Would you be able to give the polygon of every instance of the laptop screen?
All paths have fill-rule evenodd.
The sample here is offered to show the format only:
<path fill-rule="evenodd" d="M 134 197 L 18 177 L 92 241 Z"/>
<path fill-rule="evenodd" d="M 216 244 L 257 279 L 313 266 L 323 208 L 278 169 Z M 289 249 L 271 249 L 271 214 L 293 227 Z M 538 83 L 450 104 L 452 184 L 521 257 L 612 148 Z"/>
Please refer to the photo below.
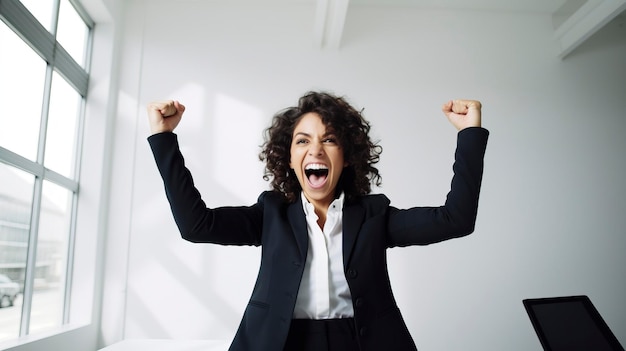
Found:
<path fill-rule="evenodd" d="M 607 351 L 624 350 L 587 296 L 572 296 L 570 297 L 542 298 L 538 299 L 527 299 L 523 301 L 524 305 L 542 345 L 544 350 L 557 351 L 584 351 L 588 350 L 599 351 Z"/>

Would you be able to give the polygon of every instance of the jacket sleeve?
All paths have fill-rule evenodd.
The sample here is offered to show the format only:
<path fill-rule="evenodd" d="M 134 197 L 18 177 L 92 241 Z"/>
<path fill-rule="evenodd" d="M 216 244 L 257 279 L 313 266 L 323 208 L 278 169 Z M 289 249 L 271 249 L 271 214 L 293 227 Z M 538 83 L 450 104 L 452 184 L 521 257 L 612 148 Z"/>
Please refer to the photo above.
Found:
<path fill-rule="evenodd" d="M 388 246 L 424 245 L 467 235 L 473 232 L 477 215 L 479 198 L 483 172 L 484 156 L 489 134 L 488 130 L 478 127 L 471 127 L 458 132 L 454 164 L 453 169 L 454 173 L 451 184 L 451 189 L 448 194 L 444 205 L 439 207 L 418 207 L 401 210 L 390 206 L 388 214 Z"/>
<path fill-rule="evenodd" d="M 265 193 L 260 196 L 256 204 L 246 207 L 221 207 L 213 209 L 207 208 L 194 184 L 191 173 L 185 166 L 184 159 L 180 151 L 176 133 L 166 132 L 153 135 L 148 138 L 157 166 L 163 180 L 166 194 L 176 223 L 183 238 L 192 242 L 200 242 L 230 245 L 260 245 L 261 241 L 263 210 L 263 198 Z"/>

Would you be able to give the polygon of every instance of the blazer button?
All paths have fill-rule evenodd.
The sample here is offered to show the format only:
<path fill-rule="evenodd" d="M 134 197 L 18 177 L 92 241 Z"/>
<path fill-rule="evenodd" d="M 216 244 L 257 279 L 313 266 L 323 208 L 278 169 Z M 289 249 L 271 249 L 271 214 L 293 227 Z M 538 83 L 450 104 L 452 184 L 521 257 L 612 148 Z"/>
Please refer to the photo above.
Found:
<path fill-rule="evenodd" d="M 355 302 L 355 306 L 358 307 L 360 307 L 364 305 L 364 300 L 361 298 L 357 298 Z"/>
<path fill-rule="evenodd" d="M 356 270 L 354 269 L 348 269 L 346 274 L 347 278 L 353 279 L 357 277 L 358 274 Z"/>
<path fill-rule="evenodd" d="M 366 327 L 362 327 L 361 329 L 360 327 L 359 334 L 361 337 L 365 336 L 367 332 L 367 328 Z"/>

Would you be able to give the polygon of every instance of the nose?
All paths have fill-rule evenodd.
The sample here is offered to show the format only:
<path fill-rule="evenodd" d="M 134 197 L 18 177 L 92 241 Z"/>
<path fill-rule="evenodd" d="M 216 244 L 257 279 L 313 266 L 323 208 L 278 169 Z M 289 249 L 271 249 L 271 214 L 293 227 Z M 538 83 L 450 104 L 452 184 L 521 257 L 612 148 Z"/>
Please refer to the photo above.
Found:
<path fill-rule="evenodd" d="M 312 156 L 321 156 L 323 153 L 323 147 L 321 143 L 319 142 L 312 142 L 310 145 L 309 151 L 309 155 Z"/>

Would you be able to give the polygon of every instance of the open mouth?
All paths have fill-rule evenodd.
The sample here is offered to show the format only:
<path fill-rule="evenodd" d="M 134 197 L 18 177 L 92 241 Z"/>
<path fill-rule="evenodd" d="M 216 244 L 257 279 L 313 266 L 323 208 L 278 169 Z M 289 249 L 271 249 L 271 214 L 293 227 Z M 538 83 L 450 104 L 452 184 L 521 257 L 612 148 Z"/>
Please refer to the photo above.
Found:
<path fill-rule="evenodd" d="M 310 164 L 305 167 L 305 175 L 307 178 L 310 185 L 315 188 L 320 187 L 324 184 L 328 176 L 329 170 L 327 166 L 322 164 Z"/>

